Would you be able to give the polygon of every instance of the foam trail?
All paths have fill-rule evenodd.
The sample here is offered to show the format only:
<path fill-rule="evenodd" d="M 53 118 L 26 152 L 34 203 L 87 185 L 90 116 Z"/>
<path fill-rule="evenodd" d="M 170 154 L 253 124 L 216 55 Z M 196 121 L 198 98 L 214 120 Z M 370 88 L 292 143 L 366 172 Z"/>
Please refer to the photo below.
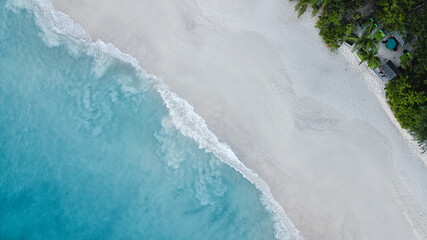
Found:
<path fill-rule="evenodd" d="M 69 16 L 54 9 L 53 4 L 48 0 L 16 0 L 14 1 L 8 1 L 8 7 L 13 9 L 20 8 L 24 8 L 34 13 L 37 25 L 41 28 L 44 34 L 44 39 L 47 44 L 51 46 L 56 46 L 64 42 L 68 42 L 67 46 L 70 52 L 77 55 L 79 54 L 79 50 L 84 49 L 88 55 L 98 58 L 107 55 L 132 65 L 141 76 L 151 80 L 151 84 L 160 95 L 164 101 L 174 125 L 182 134 L 193 139 L 207 152 L 211 152 L 224 162 L 240 173 L 249 181 L 255 185 L 262 193 L 262 201 L 268 211 L 273 214 L 277 239 L 302 239 L 297 229 L 288 217 L 283 209 L 274 199 L 267 184 L 255 173 L 246 167 L 237 157 L 228 145 L 219 141 L 217 137 L 210 131 L 203 118 L 198 115 L 190 104 L 173 93 L 163 81 L 148 73 L 139 65 L 137 60 L 128 54 L 123 53 L 111 43 L 107 44 L 100 40 L 92 42 L 90 37 L 79 25 L 75 24 Z"/>

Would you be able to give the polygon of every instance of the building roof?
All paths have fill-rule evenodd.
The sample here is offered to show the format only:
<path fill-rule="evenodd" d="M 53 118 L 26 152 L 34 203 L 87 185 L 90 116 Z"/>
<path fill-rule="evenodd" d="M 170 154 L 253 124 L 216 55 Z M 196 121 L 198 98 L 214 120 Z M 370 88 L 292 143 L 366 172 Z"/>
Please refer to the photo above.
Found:
<path fill-rule="evenodd" d="M 389 80 L 391 80 L 396 77 L 398 72 L 396 67 L 394 65 L 389 59 L 385 64 L 383 64 L 379 67 L 380 69 Z"/>

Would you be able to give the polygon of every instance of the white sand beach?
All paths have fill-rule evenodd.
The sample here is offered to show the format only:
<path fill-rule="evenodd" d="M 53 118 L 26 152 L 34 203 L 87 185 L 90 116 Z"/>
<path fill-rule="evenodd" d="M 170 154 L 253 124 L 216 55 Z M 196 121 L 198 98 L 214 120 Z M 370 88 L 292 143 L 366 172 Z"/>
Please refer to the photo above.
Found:
<path fill-rule="evenodd" d="M 298 19 L 294 9 L 294 3 L 287 0 L 189 0 L 179 1 L 121 0 L 53 0 L 55 7 L 68 15 L 88 32 L 94 40 L 99 39 L 112 43 L 122 51 L 135 57 L 147 71 L 161 78 L 181 97 L 187 100 L 206 121 L 210 129 L 223 141 L 229 144 L 242 162 L 265 180 L 274 196 L 305 239 L 427 239 L 427 164 L 405 134 L 397 126 L 383 99 L 383 84 L 364 66 L 351 63 L 343 55 L 331 53 L 322 41 L 308 16 Z"/>

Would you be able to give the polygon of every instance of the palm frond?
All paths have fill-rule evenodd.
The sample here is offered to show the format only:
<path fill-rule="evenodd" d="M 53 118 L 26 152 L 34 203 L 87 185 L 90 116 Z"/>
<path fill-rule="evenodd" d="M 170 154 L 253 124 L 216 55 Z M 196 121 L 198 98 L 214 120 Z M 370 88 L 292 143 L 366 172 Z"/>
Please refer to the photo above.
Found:
<path fill-rule="evenodd" d="M 354 43 L 358 41 L 359 37 L 354 34 L 352 34 L 343 38 L 345 39 L 343 40 L 348 41 Z"/>
<path fill-rule="evenodd" d="M 298 11 L 298 18 L 303 14 L 306 12 L 308 5 L 309 4 L 304 3 L 300 4 L 300 2 L 295 6 L 295 10 Z"/>
<path fill-rule="evenodd" d="M 380 65 L 380 60 L 376 55 L 378 52 L 378 48 L 372 48 L 374 49 L 366 50 L 362 50 L 358 52 L 358 56 L 359 56 L 361 61 L 360 61 L 359 65 L 366 61 L 368 65 L 368 66 L 377 65 L 377 66 Z"/>
<path fill-rule="evenodd" d="M 363 35 L 371 35 L 372 30 L 375 28 L 374 22 L 369 22 L 367 26 L 365 28 L 362 34 Z"/>

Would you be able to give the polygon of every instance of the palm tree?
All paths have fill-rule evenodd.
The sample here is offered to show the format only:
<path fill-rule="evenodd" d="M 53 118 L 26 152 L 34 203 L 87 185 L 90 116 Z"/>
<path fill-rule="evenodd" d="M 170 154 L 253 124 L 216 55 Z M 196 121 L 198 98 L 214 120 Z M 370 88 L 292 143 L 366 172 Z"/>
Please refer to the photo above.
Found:
<path fill-rule="evenodd" d="M 317 5 L 316 3 L 313 5 L 312 6 L 313 10 L 312 11 L 312 17 L 316 16 L 319 11 L 320 11 L 321 7 L 321 5 Z M 315 1 L 317 2 L 319 1 Z"/>
<path fill-rule="evenodd" d="M 312 17 L 314 17 L 321 9 L 326 7 L 331 3 L 335 1 L 336 0 L 299 0 L 296 6 L 295 5 L 295 10 L 298 11 L 298 17 L 299 17 L 306 12 L 306 11 L 309 5 L 310 6 L 313 8 Z"/>
<path fill-rule="evenodd" d="M 352 52 L 359 51 L 357 50 L 362 50 L 367 51 L 377 47 L 378 42 L 377 41 L 371 34 L 365 34 L 360 37 L 354 42 L 355 46 L 353 47 Z"/>
<path fill-rule="evenodd" d="M 380 59 L 376 56 L 378 52 L 378 47 L 374 47 L 374 48 L 368 50 L 362 49 L 364 50 L 359 51 L 357 55 L 360 57 L 361 61 L 359 64 L 361 64 L 366 61 L 369 67 L 374 66 L 378 66 L 381 64 Z"/>
<path fill-rule="evenodd" d="M 354 48 L 353 46 L 352 52 L 354 52 L 362 49 L 363 50 L 367 51 L 378 46 L 378 42 L 373 36 L 371 33 L 373 26 L 374 25 L 370 26 L 372 25 L 366 27 L 366 28 L 360 37 L 358 37 L 354 34 L 346 38 L 348 40 L 354 43 Z"/>
<path fill-rule="evenodd" d="M 311 6 L 311 1 L 313 0 L 299 0 L 296 6 L 295 5 L 295 10 L 298 11 L 298 18 L 303 14 L 304 14 L 307 9 L 310 4 Z"/>
<path fill-rule="evenodd" d="M 336 0 L 312 0 L 310 5 L 313 9 L 312 16 L 313 18 L 323 7 L 323 9 L 330 5 L 331 3 L 335 1 Z"/>
<path fill-rule="evenodd" d="M 352 35 L 346 37 L 345 40 L 349 41 L 355 44 L 353 48 L 352 51 L 353 52 L 360 50 L 364 50 L 365 52 L 373 48 L 377 47 L 378 42 L 373 36 L 371 33 L 375 26 L 373 22 L 371 22 L 367 25 L 366 25 L 364 30 L 361 36 L 359 37 L 354 34 L 350 34 Z"/>
<path fill-rule="evenodd" d="M 371 34 L 372 30 L 373 30 L 377 27 L 379 26 L 375 25 L 374 21 L 369 21 L 366 25 L 365 23 L 365 27 L 362 35 L 367 34 Z"/>

